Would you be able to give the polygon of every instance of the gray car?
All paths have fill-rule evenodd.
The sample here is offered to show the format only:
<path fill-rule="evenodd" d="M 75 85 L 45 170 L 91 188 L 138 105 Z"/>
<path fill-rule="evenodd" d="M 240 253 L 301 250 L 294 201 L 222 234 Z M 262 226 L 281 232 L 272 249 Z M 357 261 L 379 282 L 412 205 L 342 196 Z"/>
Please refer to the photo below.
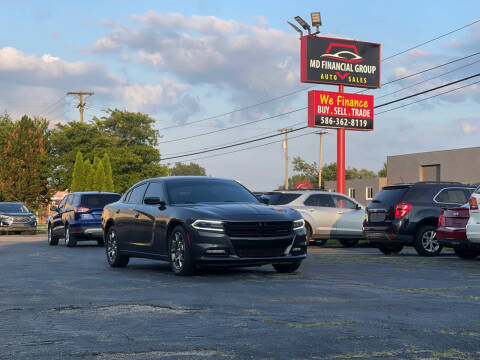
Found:
<path fill-rule="evenodd" d="M 0 233 L 14 233 L 19 234 L 24 231 L 27 231 L 31 233 L 35 233 L 37 226 L 37 220 L 35 216 L 24 204 L 17 202 L 0 202 Z"/>
<path fill-rule="evenodd" d="M 328 239 L 338 239 L 341 244 L 346 247 L 351 247 L 356 246 L 359 240 L 364 238 L 362 230 L 362 226 L 365 215 L 365 209 L 363 205 L 341 193 L 323 191 L 321 190 L 289 190 L 287 191 L 276 191 L 265 194 L 263 198 L 267 198 L 270 205 L 278 205 L 287 206 L 300 212 L 304 218 L 307 235 L 309 242 L 315 242 L 320 245 L 324 244 Z"/>

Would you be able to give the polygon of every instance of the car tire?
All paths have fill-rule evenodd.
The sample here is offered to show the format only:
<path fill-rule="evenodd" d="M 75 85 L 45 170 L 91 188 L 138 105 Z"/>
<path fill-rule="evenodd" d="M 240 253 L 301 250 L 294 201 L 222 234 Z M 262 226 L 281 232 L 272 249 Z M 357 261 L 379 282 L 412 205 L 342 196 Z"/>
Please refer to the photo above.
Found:
<path fill-rule="evenodd" d="M 53 234 L 53 230 L 51 226 L 49 224 L 47 232 L 47 239 L 48 243 L 50 246 L 54 246 L 58 245 L 58 238 Z"/>
<path fill-rule="evenodd" d="M 414 246 L 418 254 L 422 256 L 438 256 L 444 247 L 436 240 L 436 227 L 431 225 L 427 225 L 422 227 L 416 232 L 415 237 Z"/>
<path fill-rule="evenodd" d="M 186 230 L 183 226 L 176 226 L 170 235 L 169 240 L 169 245 L 170 263 L 172 271 L 175 275 L 182 276 L 188 276 L 194 274 L 195 271 L 195 267 L 192 261 L 189 243 L 188 244 L 187 238 L 188 234 Z"/>
<path fill-rule="evenodd" d="M 106 238 L 106 246 L 105 246 L 107 261 L 111 267 L 120 267 L 122 268 L 127 266 L 130 258 L 127 256 L 121 254 L 119 250 L 119 246 L 116 229 L 112 225 L 108 230 Z"/>
<path fill-rule="evenodd" d="M 397 254 L 403 249 L 403 245 L 392 245 L 378 244 L 377 247 L 383 254 L 388 255 L 393 254 Z"/>
<path fill-rule="evenodd" d="M 339 240 L 339 241 L 342 245 L 343 246 L 347 248 L 351 248 L 357 246 L 358 242 L 359 244 L 359 239 L 341 239 L 343 240 Z"/>
<path fill-rule="evenodd" d="M 71 229 L 69 225 L 67 224 L 65 227 L 64 231 L 65 233 L 65 245 L 68 247 L 75 247 L 77 242 L 74 234 L 71 233 Z"/>
<path fill-rule="evenodd" d="M 328 239 L 322 239 L 318 240 L 314 240 L 316 241 L 314 242 L 316 246 L 323 246 L 327 243 Z"/>
<path fill-rule="evenodd" d="M 282 273 L 291 273 L 295 271 L 300 267 L 301 263 L 300 260 L 299 262 L 289 263 L 280 263 L 272 264 L 272 265 L 277 272 Z"/>
<path fill-rule="evenodd" d="M 472 260 L 476 258 L 476 257 L 480 255 L 480 250 L 471 249 L 465 248 L 454 248 L 454 251 L 456 255 L 463 259 L 468 260 Z"/>
<path fill-rule="evenodd" d="M 306 222 L 305 224 L 306 236 L 306 244 L 307 246 L 314 242 L 313 236 L 313 232 L 310 224 Z"/>

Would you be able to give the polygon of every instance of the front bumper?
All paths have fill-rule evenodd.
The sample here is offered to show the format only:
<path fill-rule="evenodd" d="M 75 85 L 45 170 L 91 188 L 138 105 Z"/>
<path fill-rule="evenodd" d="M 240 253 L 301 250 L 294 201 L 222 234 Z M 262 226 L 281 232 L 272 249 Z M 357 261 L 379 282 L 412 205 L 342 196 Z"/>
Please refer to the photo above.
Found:
<path fill-rule="evenodd" d="M 36 223 L 34 224 L 13 224 L 6 226 L 0 226 L 0 232 L 4 232 L 23 231 L 36 231 L 37 226 Z"/>
<path fill-rule="evenodd" d="M 224 233 L 218 233 L 207 231 L 201 231 L 193 229 L 189 233 L 191 250 L 193 261 L 198 264 L 226 266 L 248 266 L 263 265 L 275 263 L 289 263 L 301 261 L 305 259 L 307 255 L 306 235 L 304 230 L 294 232 L 288 236 L 276 237 L 240 238 L 230 237 Z"/>

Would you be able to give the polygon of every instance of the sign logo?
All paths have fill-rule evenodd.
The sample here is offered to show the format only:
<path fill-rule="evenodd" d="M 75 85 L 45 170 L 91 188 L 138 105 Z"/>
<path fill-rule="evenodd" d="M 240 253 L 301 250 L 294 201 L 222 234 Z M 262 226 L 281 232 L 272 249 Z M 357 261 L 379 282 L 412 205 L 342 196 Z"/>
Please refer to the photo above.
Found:
<path fill-rule="evenodd" d="M 352 130 L 373 130 L 374 104 L 373 95 L 364 95 L 313 90 L 308 93 L 308 127 L 335 128 L 340 128 Z"/>
<path fill-rule="evenodd" d="M 306 35 L 301 38 L 301 81 L 303 82 L 328 84 L 333 85 L 342 85 L 355 87 L 380 88 L 380 44 L 370 43 L 340 39 L 327 38 L 310 35 Z"/>

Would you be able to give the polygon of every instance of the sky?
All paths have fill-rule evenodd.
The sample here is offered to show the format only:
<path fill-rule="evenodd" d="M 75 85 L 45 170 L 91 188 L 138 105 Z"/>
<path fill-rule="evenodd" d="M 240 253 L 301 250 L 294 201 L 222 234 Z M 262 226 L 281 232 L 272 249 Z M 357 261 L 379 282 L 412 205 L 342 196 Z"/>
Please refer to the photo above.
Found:
<path fill-rule="evenodd" d="M 450 1 L 411 1 L 387 2 L 250 1 L 235 2 L 217 1 L 58 1 L 10 1 L 0 15 L 0 111 L 9 113 L 15 120 L 24 114 L 45 117 L 52 123 L 79 121 L 76 98 L 66 95 L 66 91 L 92 91 L 96 94 L 86 99 L 85 121 L 104 115 L 104 109 L 115 108 L 146 113 L 156 120 L 155 126 L 162 136 L 159 146 L 163 159 L 276 133 L 279 128 L 305 126 L 307 122 L 306 110 L 283 114 L 307 106 L 307 84 L 300 82 L 300 44 L 297 33 L 286 23 L 298 15 L 309 21 L 311 11 L 321 11 L 322 23 L 321 35 L 381 43 L 383 59 L 480 19 L 480 1 L 463 1 L 456 6 Z M 346 131 L 346 167 L 366 168 L 378 172 L 389 155 L 477 146 L 480 133 L 480 82 L 453 92 L 374 116 L 374 132 Z M 284 183 L 284 156 L 280 136 L 229 149 L 162 161 L 168 163 L 193 161 L 205 167 L 208 175 L 235 179 L 255 191 L 271 190 Z M 480 22 L 382 62 L 382 84 L 480 51 Z M 480 73 L 480 54 L 370 91 L 377 105 L 475 74 Z M 299 156 L 310 163 L 318 160 L 319 139 L 312 128 L 290 134 L 289 159 Z M 330 130 L 323 143 L 323 163 L 336 162 L 336 130 Z M 452 89 L 480 81 L 480 77 L 382 108 L 376 112 L 392 109 Z M 315 89 L 337 91 L 333 85 L 319 85 Z M 360 89 L 346 87 L 345 92 L 355 92 Z M 265 118 L 270 118 L 247 125 L 242 124 Z M 246 150 L 246 148 L 273 142 L 267 145 Z"/>

